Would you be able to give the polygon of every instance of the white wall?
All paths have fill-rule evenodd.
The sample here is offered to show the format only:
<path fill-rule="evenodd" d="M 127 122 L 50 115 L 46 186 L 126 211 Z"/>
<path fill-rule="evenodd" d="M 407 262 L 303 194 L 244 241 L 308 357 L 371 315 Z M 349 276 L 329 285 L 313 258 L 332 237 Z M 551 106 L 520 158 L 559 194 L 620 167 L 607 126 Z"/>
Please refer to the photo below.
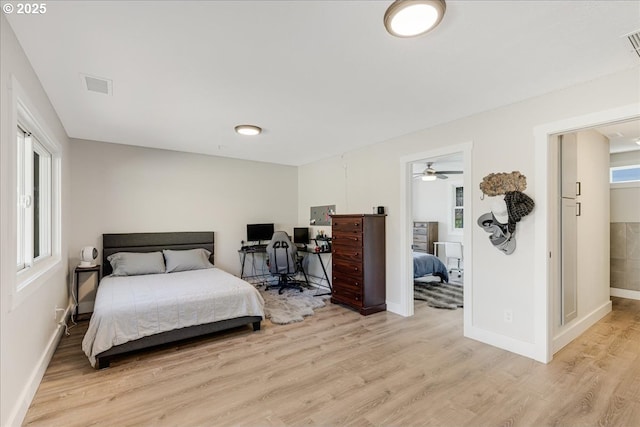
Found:
<path fill-rule="evenodd" d="M 388 206 L 387 229 L 387 302 L 396 305 L 401 303 L 401 287 L 408 285 L 400 282 L 400 222 L 401 190 L 400 157 L 472 141 L 472 163 L 471 206 L 466 206 L 474 219 L 491 209 L 489 197 L 482 200 L 478 184 L 489 173 L 519 171 L 528 177 L 527 194 L 536 200 L 534 129 L 545 124 L 640 102 L 640 71 L 638 67 L 525 101 L 402 136 L 375 145 L 300 167 L 299 174 L 299 220 L 305 219 L 310 205 L 335 202 L 339 213 L 370 212 L 371 206 L 382 204 Z M 517 248 L 514 254 L 507 256 L 492 248 L 485 232 L 475 224 L 469 224 L 465 231 L 472 233 L 473 270 L 472 324 L 481 340 L 534 357 L 535 349 L 547 343 L 536 342 L 536 319 L 535 313 L 545 309 L 535 306 L 535 287 L 545 287 L 548 283 L 535 283 L 534 259 L 535 217 L 548 213 L 536 209 L 517 225 Z M 513 321 L 507 324 L 503 319 L 503 309 L 512 309 Z"/>
<path fill-rule="evenodd" d="M 452 179 L 431 181 L 424 181 L 417 179 L 412 181 L 413 204 L 413 219 L 420 221 L 438 221 L 438 241 L 462 242 L 463 238 L 463 234 L 461 230 L 453 231 L 452 217 L 453 195 L 452 197 L 453 186 L 463 186 L 462 175 L 456 175 L 456 179 Z"/>
<path fill-rule="evenodd" d="M 174 231 L 215 231 L 215 261 L 217 266 L 236 275 L 240 274 L 240 265 L 237 251 L 246 237 L 246 224 L 251 223 L 275 223 L 276 230 L 282 229 L 290 233 L 297 224 L 297 167 L 257 162 L 91 141 L 71 139 L 72 190 L 72 224 L 69 248 L 72 262 L 77 264 L 79 251 L 83 246 L 92 245 L 101 250 L 103 233 L 153 232 Z"/>
<path fill-rule="evenodd" d="M 1 131 L 0 166 L 2 186 L 0 196 L 0 233 L 2 237 L 2 248 L 0 258 L 0 426 L 17 425 L 21 423 L 57 343 L 61 332 L 53 316 L 55 307 L 68 307 L 67 280 L 68 274 L 66 261 L 70 195 L 68 138 L 60 121 L 5 17 L 1 13 L 0 20 L 0 126 Z M 61 147 L 62 179 L 61 185 L 62 197 L 62 261 L 54 269 L 29 285 L 19 298 L 15 295 L 16 277 L 16 184 L 16 133 L 13 102 L 12 75 L 24 91 L 32 113 L 36 114 L 38 122 Z"/>

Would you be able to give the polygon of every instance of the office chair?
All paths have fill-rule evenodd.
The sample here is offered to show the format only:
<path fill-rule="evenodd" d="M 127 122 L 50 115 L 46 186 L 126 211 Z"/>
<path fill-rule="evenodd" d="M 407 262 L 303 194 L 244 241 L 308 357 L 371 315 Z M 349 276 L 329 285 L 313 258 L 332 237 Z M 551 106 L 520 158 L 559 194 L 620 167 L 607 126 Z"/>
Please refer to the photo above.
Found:
<path fill-rule="evenodd" d="M 294 275 L 301 269 L 306 278 L 306 274 L 302 268 L 297 257 L 297 249 L 295 245 L 294 246 L 285 231 L 276 231 L 273 235 L 271 240 L 267 246 L 266 251 L 269 261 L 269 272 L 275 276 L 279 276 L 279 280 L 277 285 L 267 285 L 266 290 L 268 290 L 272 287 L 279 287 L 279 294 L 282 294 L 284 290 L 288 288 L 297 289 L 301 292 L 304 291 L 299 282 L 295 281 Z"/>
<path fill-rule="evenodd" d="M 447 261 L 447 265 L 450 274 L 454 271 L 458 271 L 458 277 L 461 277 L 463 270 L 460 265 L 462 258 L 462 244 L 455 242 L 445 242 L 445 253 Z M 449 259 L 452 259 L 457 262 L 456 266 L 449 268 Z"/>

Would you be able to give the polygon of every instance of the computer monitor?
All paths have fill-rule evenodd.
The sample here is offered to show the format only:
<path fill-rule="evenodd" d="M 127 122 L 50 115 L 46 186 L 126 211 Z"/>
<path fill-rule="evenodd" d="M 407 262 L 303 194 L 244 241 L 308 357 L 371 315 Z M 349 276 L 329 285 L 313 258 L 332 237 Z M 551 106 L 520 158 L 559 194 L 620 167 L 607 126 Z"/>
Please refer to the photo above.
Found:
<path fill-rule="evenodd" d="M 273 222 L 268 224 L 247 224 L 247 242 L 256 242 L 268 240 L 272 240 L 271 239 L 274 233 L 274 226 Z"/>
<path fill-rule="evenodd" d="M 305 227 L 303 228 L 294 228 L 294 242 L 292 243 L 299 244 L 305 244 L 305 245 L 309 243 L 309 228 Z"/>

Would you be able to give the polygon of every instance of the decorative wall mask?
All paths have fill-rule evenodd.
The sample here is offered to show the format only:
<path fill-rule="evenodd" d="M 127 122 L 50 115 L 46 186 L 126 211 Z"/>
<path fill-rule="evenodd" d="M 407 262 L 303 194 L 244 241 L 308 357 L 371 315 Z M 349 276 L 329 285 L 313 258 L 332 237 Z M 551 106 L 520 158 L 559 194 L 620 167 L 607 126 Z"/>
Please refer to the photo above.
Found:
<path fill-rule="evenodd" d="M 516 245 L 515 235 L 516 225 L 522 218 L 532 212 L 535 204 L 531 198 L 522 192 L 526 187 L 526 177 L 516 170 L 510 173 L 493 173 L 484 177 L 480 185 L 483 195 L 494 196 L 504 195 L 504 198 L 496 198 L 491 204 L 491 212 L 481 215 L 478 219 L 478 225 L 490 234 L 489 239 L 496 248 L 508 256 L 515 251 Z"/>

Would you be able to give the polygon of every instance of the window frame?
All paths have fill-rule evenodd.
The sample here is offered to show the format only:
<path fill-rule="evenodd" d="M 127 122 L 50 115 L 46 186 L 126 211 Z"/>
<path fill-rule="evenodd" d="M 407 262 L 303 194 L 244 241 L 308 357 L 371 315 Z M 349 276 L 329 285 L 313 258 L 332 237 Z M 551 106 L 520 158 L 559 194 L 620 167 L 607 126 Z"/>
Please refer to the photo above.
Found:
<path fill-rule="evenodd" d="M 462 235 L 464 230 L 464 185 L 462 181 L 450 182 L 449 201 L 449 233 L 455 235 Z M 463 222 L 462 227 L 457 228 L 455 223 L 456 217 L 456 211 L 461 211 Z M 461 188 L 463 193 L 462 196 L 462 205 L 458 206 L 457 203 L 456 192 L 458 188 Z"/>
<path fill-rule="evenodd" d="M 51 200 L 51 188 L 53 179 L 51 163 L 52 155 L 36 136 L 27 130 L 25 126 L 18 122 L 17 131 L 17 173 L 16 177 L 17 185 L 17 227 L 17 271 L 19 272 L 32 267 L 51 256 L 51 235 L 52 231 L 51 214 L 52 207 Z M 36 178 L 36 160 L 37 168 L 38 183 L 35 182 Z"/>
<path fill-rule="evenodd" d="M 614 171 L 632 169 L 636 169 L 640 170 L 640 164 L 629 164 L 631 165 L 617 166 L 611 166 L 609 169 L 609 181 L 610 185 L 625 184 L 633 184 L 640 185 L 640 178 L 635 180 L 619 181 L 613 181 L 613 177 Z"/>
<path fill-rule="evenodd" d="M 33 163 L 29 172 L 23 165 L 30 159 L 20 158 L 17 151 L 22 148 L 24 153 L 35 148 L 39 153 L 47 153 L 46 160 L 40 159 L 39 167 L 44 166 L 49 178 L 48 183 L 40 194 L 48 206 L 44 212 L 46 228 L 40 235 L 40 246 L 47 249 L 31 259 L 18 256 L 20 232 L 27 229 L 26 223 L 34 224 L 29 214 L 20 217 L 18 208 L 14 208 L 17 216 L 14 222 L 16 232 L 14 248 L 15 282 L 10 293 L 12 310 L 18 305 L 33 291 L 45 283 L 51 272 L 58 269 L 62 264 L 62 246 L 61 241 L 62 227 L 61 204 L 62 206 L 61 177 L 62 172 L 61 165 L 62 148 L 60 144 L 51 137 L 52 133 L 44 126 L 45 122 L 29 102 L 22 89 L 15 79 L 12 79 L 13 111 L 12 128 L 15 133 L 20 128 L 25 134 L 24 148 L 18 146 L 17 133 L 13 134 L 12 140 L 16 143 L 13 155 L 15 187 L 9 200 L 13 200 L 16 207 L 20 201 L 18 195 L 19 186 L 22 186 L 23 194 L 29 191 L 29 174 L 33 172 Z M 22 237 L 22 249 L 24 254 L 33 247 L 33 234 L 24 233 Z M 23 262 L 25 267 L 21 268 L 19 262 Z M 33 162 L 33 156 L 29 161 Z"/>

